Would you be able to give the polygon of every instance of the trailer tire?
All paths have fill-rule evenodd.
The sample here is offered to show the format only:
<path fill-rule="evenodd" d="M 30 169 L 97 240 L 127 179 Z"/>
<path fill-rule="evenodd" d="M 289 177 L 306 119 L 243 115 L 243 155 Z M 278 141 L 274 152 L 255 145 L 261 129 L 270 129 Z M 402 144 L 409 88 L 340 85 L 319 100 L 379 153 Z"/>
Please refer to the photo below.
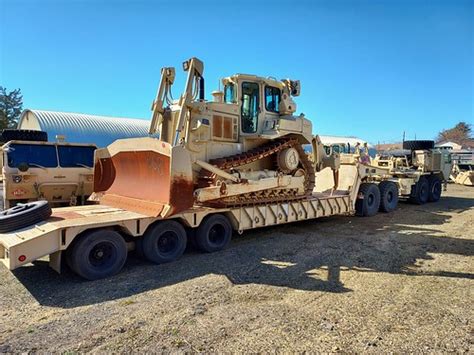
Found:
<path fill-rule="evenodd" d="M 432 140 L 408 140 L 403 142 L 403 149 L 410 150 L 429 150 L 434 148 L 434 141 Z"/>
<path fill-rule="evenodd" d="M 427 178 L 423 176 L 422 176 L 415 185 L 412 186 L 412 188 L 409 200 L 412 203 L 420 205 L 424 204 L 429 201 L 430 190 L 430 186 Z"/>
<path fill-rule="evenodd" d="M 397 208 L 398 200 L 398 193 L 399 195 L 398 186 L 394 182 L 388 181 L 383 181 L 378 185 L 380 192 L 380 205 L 379 210 L 388 213 L 393 211 Z"/>
<path fill-rule="evenodd" d="M 435 175 L 431 175 L 428 180 L 429 182 L 429 202 L 436 202 L 440 200 L 442 190 L 441 181 L 439 177 Z"/>
<path fill-rule="evenodd" d="M 380 192 L 378 186 L 372 183 L 362 183 L 359 189 L 359 195 L 363 195 L 363 197 L 356 200 L 356 214 L 359 216 L 367 216 L 367 217 L 375 215 L 378 212 L 380 204 Z"/>
<path fill-rule="evenodd" d="M 221 214 L 214 214 L 205 218 L 197 229 L 195 236 L 196 244 L 201 251 L 210 253 L 221 250 L 227 247 L 231 240 L 232 236 L 232 226 L 228 218 Z"/>
<path fill-rule="evenodd" d="M 6 142 L 14 140 L 31 141 L 35 141 L 48 142 L 48 137 L 47 132 L 43 131 L 34 130 L 12 129 L 4 129 L 1 134 L 0 141 Z"/>
<path fill-rule="evenodd" d="M 123 267 L 127 258 L 127 246 L 125 241 L 121 235 L 117 232 L 112 230 L 99 229 L 84 233 L 71 245 L 71 249 L 68 255 L 70 268 L 77 274 L 82 277 L 89 280 L 96 280 L 105 278 L 117 274 Z"/>
<path fill-rule="evenodd" d="M 187 242 L 186 232 L 183 226 L 178 222 L 174 220 L 169 220 L 152 224 L 146 231 L 141 242 L 142 243 L 141 248 L 146 259 L 152 262 L 159 264 L 170 262 L 179 258 L 184 252 Z"/>
<path fill-rule="evenodd" d="M 34 201 L 36 202 L 20 203 L 15 206 L 0 212 L 0 233 L 4 233 L 23 228 L 43 221 L 49 218 L 52 213 L 51 209 L 47 201 Z"/>

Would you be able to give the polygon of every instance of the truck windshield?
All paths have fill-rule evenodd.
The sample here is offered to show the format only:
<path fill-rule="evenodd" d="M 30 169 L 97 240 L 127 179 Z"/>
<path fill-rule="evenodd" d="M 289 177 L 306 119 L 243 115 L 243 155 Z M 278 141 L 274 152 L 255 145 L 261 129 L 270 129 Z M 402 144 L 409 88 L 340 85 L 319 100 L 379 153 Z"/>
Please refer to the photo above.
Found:
<path fill-rule="evenodd" d="M 59 164 L 62 167 L 93 167 L 94 155 L 95 147 L 81 146 L 58 146 Z"/>
<path fill-rule="evenodd" d="M 31 167 L 44 167 L 46 168 L 57 167 L 57 160 L 56 149 L 54 145 L 21 144 L 11 144 L 7 153 L 8 163 L 8 167 L 17 168 L 19 164 L 26 163 Z"/>

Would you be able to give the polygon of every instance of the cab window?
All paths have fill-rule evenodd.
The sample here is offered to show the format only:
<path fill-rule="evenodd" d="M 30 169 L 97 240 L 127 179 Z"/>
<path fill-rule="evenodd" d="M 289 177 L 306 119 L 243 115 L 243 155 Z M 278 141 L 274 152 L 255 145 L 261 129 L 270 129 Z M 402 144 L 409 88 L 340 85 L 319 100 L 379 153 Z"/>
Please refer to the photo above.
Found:
<path fill-rule="evenodd" d="M 241 110 L 242 128 L 242 132 L 247 133 L 255 133 L 257 130 L 259 107 L 259 86 L 257 83 L 249 82 L 242 82 L 242 106 Z"/>
<path fill-rule="evenodd" d="M 29 167 L 50 168 L 58 166 L 57 160 L 56 147 L 53 145 L 20 144 L 11 144 L 7 153 L 8 163 L 8 167 L 17 168 L 21 164 L 27 163 Z"/>
<path fill-rule="evenodd" d="M 278 107 L 279 107 L 281 93 L 279 88 L 269 86 L 265 86 L 265 105 L 266 111 L 278 113 L 279 111 Z"/>
<path fill-rule="evenodd" d="M 225 85 L 224 92 L 224 102 L 227 103 L 236 103 L 235 94 L 235 87 L 233 83 L 229 83 Z"/>
<path fill-rule="evenodd" d="M 94 159 L 94 155 L 95 147 L 81 146 L 58 146 L 59 165 L 62 167 L 93 167 Z"/>

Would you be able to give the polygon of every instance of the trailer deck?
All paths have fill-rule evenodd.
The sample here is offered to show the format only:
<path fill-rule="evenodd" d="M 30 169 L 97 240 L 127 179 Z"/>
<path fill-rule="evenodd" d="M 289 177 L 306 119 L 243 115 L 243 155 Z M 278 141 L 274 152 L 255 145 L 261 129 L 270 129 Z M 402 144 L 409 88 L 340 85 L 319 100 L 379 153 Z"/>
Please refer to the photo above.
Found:
<path fill-rule="evenodd" d="M 84 231 L 99 228 L 111 228 L 119 231 L 130 238 L 129 249 L 134 249 L 133 237 L 141 237 L 150 224 L 161 219 L 121 209 L 100 205 L 89 205 L 53 209 L 53 214 L 48 220 L 26 228 L 5 234 L 0 234 L 0 260 L 8 269 L 12 270 L 38 259 L 49 255 L 50 266 L 57 271 L 61 271 L 61 252 L 67 249 L 76 237 Z M 228 216 L 233 228 L 241 234 L 244 230 L 336 215 L 352 214 L 354 210 L 354 204 L 348 191 L 333 191 L 335 192 L 316 193 L 306 199 L 275 203 L 227 208 L 211 208 L 196 206 L 171 218 L 179 220 L 184 226 L 194 228 L 200 225 L 203 219 L 210 214 L 220 213 Z"/>

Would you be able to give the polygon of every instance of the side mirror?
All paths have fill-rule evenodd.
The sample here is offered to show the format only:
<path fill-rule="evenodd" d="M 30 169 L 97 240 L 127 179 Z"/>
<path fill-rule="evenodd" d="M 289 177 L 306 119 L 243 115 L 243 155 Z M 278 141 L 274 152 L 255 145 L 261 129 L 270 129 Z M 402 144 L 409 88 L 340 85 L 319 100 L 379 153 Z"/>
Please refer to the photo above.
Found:
<path fill-rule="evenodd" d="M 18 165 L 18 170 L 22 172 L 24 172 L 28 171 L 29 167 L 29 165 L 25 162 L 23 162 Z"/>

